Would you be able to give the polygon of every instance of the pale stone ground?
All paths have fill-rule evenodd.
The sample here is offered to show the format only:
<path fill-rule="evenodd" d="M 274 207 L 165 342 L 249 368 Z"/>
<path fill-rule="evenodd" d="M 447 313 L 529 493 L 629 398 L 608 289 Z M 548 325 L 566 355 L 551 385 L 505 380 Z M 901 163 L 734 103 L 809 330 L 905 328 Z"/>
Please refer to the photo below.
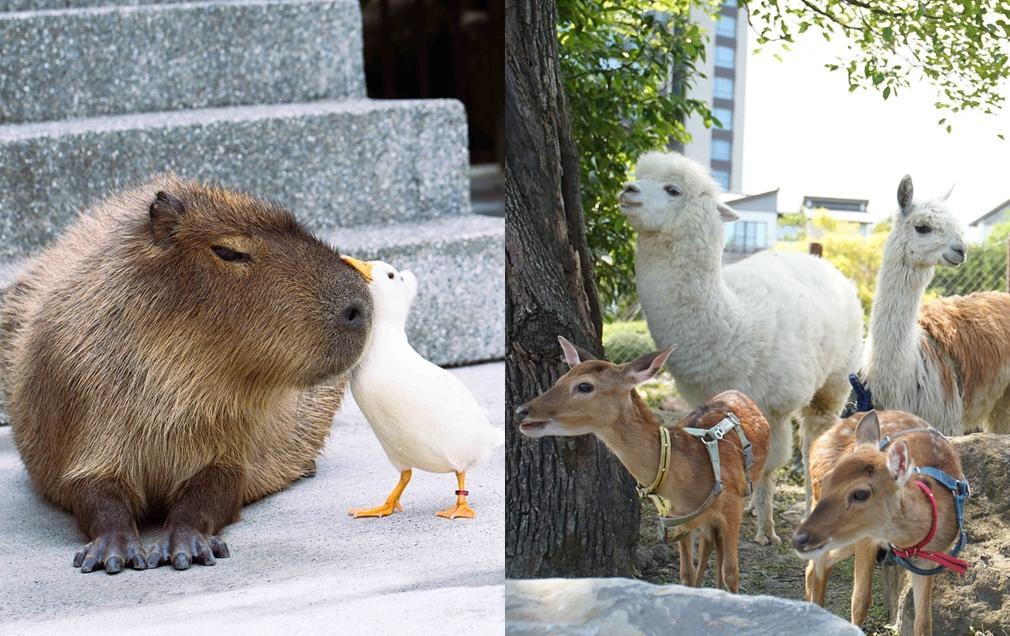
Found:
<path fill-rule="evenodd" d="M 329 443 L 318 463 L 318 475 L 244 509 L 242 520 L 223 531 L 232 555 L 212 567 L 194 566 L 186 572 L 163 566 L 154 571 L 126 571 L 112 577 L 101 571 L 84 575 L 70 566 L 74 553 L 84 542 L 71 517 L 38 498 L 16 453 L 9 427 L 0 428 L 0 634 L 25 634 L 117 632 L 191 634 L 322 634 L 326 633 L 415 634 L 435 633 L 500 634 L 504 631 L 504 454 L 500 449 L 467 480 L 477 519 L 448 522 L 433 515 L 453 502 L 454 476 L 416 472 L 402 500 L 406 512 L 385 518 L 353 520 L 345 514 L 348 507 L 379 504 L 398 479 L 348 392 L 344 409 L 337 416 Z M 491 363 L 453 370 L 479 398 L 494 426 L 504 427 L 504 363 Z M 152 529 L 146 529 L 145 543 L 151 543 Z"/>

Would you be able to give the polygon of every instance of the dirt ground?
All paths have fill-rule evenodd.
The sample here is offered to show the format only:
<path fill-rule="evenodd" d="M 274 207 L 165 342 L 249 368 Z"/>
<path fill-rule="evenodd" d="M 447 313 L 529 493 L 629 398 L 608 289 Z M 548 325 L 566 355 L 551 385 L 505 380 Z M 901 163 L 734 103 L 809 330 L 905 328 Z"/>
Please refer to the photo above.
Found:
<path fill-rule="evenodd" d="M 776 531 L 783 542 L 779 545 L 759 546 L 751 541 L 756 531 L 755 519 L 749 514 L 745 515 L 740 542 L 740 594 L 765 594 L 804 601 L 804 570 L 807 562 L 800 559 L 791 548 L 789 542 L 793 529 L 800 521 L 804 513 L 804 491 L 797 474 L 791 471 L 783 471 L 775 497 L 775 519 Z M 642 503 L 642 518 L 637 559 L 640 579 L 655 583 L 679 583 L 679 559 L 676 545 L 666 545 L 661 541 L 656 508 L 647 500 Z M 852 585 L 852 558 L 836 565 L 829 579 L 826 597 L 827 609 L 841 617 L 849 620 Z M 881 567 L 877 566 L 874 575 L 873 605 L 863 628 L 868 635 L 892 635 L 895 631 L 886 626 L 888 615 L 885 605 L 881 582 Z M 714 554 L 707 569 L 705 587 L 714 587 Z"/>

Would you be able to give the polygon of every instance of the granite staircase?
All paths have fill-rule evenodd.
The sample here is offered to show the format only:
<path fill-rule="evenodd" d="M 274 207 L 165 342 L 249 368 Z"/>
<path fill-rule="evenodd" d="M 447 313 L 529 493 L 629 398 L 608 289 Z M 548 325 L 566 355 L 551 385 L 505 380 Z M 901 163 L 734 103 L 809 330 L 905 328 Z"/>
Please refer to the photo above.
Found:
<path fill-rule="evenodd" d="M 504 220 L 470 213 L 465 112 L 454 100 L 374 101 L 365 97 L 359 0 L 240 0 L 124 2 L 113 0 L 0 0 L 0 269 L 9 279 L 21 259 L 40 251 L 85 208 L 112 191 L 165 171 L 241 189 L 286 205 L 305 225 L 347 254 L 366 259 L 379 258 L 418 274 L 420 289 L 409 327 L 410 340 L 423 355 L 441 364 L 454 365 L 504 356 Z"/>

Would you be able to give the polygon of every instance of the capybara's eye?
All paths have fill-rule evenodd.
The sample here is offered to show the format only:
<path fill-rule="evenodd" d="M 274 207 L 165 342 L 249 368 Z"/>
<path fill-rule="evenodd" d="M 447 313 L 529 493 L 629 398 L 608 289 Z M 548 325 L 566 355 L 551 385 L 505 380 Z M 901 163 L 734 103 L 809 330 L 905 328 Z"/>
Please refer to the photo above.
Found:
<path fill-rule="evenodd" d="M 394 273 L 393 272 L 389 272 L 388 274 L 388 278 L 390 279 L 394 279 L 395 277 Z"/>
<path fill-rule="evenodd" d="M 858 501 L 860 502 L 868 500 L 870 498 L 871 494 L 870 490 L 866 489 L 860 489 L 852 492 L 851 497 L 854 501 Z"/>
<path fill-rule="evenodd" d="M 251 259 L 250 255 L 245 253 L 235 251 L 223 246 L 212 246 L 211 249 L 218 257 L 225 261 L 242 263 L 245 262 L 249 262 Z"/>

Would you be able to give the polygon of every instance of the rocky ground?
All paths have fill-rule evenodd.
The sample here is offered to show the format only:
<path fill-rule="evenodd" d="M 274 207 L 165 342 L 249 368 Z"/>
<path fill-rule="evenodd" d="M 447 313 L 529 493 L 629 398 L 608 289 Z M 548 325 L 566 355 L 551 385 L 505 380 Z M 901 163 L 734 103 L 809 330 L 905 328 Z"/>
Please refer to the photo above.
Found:
<path fill-rule="evenodd" d="M 804 513 L 803 489 L 799 482 L 782 479 L 776 495 L 776 532 L 784 541 L 779 545 L 760 546 L 750 541 L 756 531 L 755 519 L 749 515 L 745 515 L 740 546 L 740 593 L 751 595 L 765 594 L 788 599 L 804 600 L 804 569 L 807 562 L 800 559 L 790 547 L 788 541 Z M 654 506 L 649 502 L 644 502 L 638 552 L 639 578 L 654 583 L 679 583 L 679 559 L 676 545 L 665 545 L 660 539 L 658 520 Z M 842 618 L 849 619 L 852 584 L 852 558 L 839 564 L 832 573 L 828 583 L 826 609 Z M 888 612 L 884 599 L 880 567 L 874 573 L 873 607 L 863 628 L 866 633 L 874 635 L 895 634 L 894 630 L 887 627 Z M 714 586 L 714 556 L 708 567 L 705 586 Z"/>

